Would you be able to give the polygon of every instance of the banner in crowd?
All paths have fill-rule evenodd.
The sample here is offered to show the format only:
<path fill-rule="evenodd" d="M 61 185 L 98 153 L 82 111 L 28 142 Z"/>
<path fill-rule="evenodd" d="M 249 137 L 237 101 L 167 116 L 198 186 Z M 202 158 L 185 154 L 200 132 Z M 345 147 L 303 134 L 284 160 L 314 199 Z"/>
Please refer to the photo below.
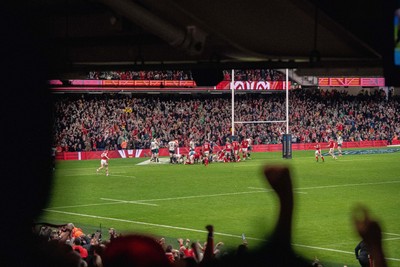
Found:
<path fill-rule="evenodd" d="M 235 81 L 234 84 L 234 89 L 237 90 L 285 90 L 286 88 L 286 82 L 284 81 Z M 229 81 L 222 81 L 214 88 L 217 90 L 231 90 L 230 86 L 231 82 Z M 289 80 L 288 85 L 290 89 L 291 84 Z"/>
<path fill-rule="evenodd" d="M 375 77 L 371 78 L 352 77 L 332 78 L 322 77 L 324 78 L 318 78 L 318 85 L 321 86 L 328 86 L 335 87 L 335 86 L 342 87 L 346 87 L 344 86 L 351 87 L 380 87 L 385 86 L 385 79 L 383 78 L 379 78 Z"/>
<path fill-rule="evenodd" d="M 83 151 L 81 152 L 60 152 L 56 153 L 56 159 L 61 160 L 100 160 L 102 151 Z M 135 149 L 133 150 L 110 150 L 108 154 L 109 158 L 143 158 L 147 157 L 150 158 L 151 154 L 150 149 Z M 349 142 L 344 142 L 342 147 L 343 149 L 350 148 L 362 148 L 383 147 L 387 146 L 387 140 L 380 140 L 378 141 L 371 141 Z M 271 152 L 282 151 L 282 144 L 267 144 L 265 145 L 256 145 L 252 146 L 252 152 Z M 292 143 L 292 150 L 315 150 L 315 143 Z M 159 156 L 164 157 L 169 156 L 169 152 L 167 148 L 161 148 L 159 151 Z M 179 154 L 188 154 L 189 149 L 185 147 L 180 147 L 177 152 Z M 392 145 L 400 145 L 400 140 L 394 140 Z M 214 147 L 214 152 L 217 152 L 223 148 L 218 147 Z M 315 155 L 312 152 L 311 156 Z"/>

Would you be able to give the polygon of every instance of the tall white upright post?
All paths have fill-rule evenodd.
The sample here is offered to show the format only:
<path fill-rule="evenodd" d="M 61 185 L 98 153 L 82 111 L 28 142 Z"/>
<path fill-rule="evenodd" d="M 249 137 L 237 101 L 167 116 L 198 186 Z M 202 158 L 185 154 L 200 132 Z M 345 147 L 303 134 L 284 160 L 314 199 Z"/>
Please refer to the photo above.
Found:
<path fill-rule="evenodd" d="M 233 137 L 235 134 L 234 111 L 234 69 L 232 69 L 231 76 L 231 85 L 230 83 L 231 91 L 231 130 L 232 128 L 231 133 Z"/>
<path fill-rule="evenodd" d="M 286 117 L 286 134 L 283 134 L 282 145 L 283 158 L 290 159 L 292 158 L 292 141 L 291 134 L 289 134 L 289 78 L 288 69 L 286 69 Z"/>
<path fill-rule="evenodd" d="M 289 134 L 289 76 L 288 69 L 286 69 L 286 134 Z"/>

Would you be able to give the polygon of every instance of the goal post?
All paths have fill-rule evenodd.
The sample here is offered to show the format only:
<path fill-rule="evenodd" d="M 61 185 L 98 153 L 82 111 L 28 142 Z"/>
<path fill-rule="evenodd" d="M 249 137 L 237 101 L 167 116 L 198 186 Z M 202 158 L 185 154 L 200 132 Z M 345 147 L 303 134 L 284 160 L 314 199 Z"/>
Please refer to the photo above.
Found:
<path fill-rule="evenodd" d="M 259 120 L 255 121 L 235 121 L 234 111 L 235 105 L 234 106 L 235 94 L 235 71 L 233 68 L 231 71 L 231 80 L 230 84 L 231 92 L 231 135 L 235 137 L 235 124 L 246 124 L 269 123 L 286 123 L 286 133 L 282 137 L 282 154 L 283 158 L 290 159 L 292 158 L 292 145 L 291 134 L 289 134 L 289 76 L 289 72 L 286 68 L 285 78 L 285 82 L 286 100 L 285 99 L 286 107 L 286 120 L 280 120 L 268 121 L 270 120 L 263 121 Z"/>

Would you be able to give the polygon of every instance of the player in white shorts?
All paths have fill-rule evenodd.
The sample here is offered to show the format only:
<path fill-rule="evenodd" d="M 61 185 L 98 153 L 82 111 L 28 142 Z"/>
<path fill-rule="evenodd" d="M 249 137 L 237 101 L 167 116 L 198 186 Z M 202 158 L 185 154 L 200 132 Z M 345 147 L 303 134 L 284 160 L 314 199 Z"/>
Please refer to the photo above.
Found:
<path fill-rule="evenodd" d="M 168 147 L 170 159 L 170 163 L 176 163 L 175 152 L 176 154 L 176 149 L 178 146 L 178 142 L 177 140 L 173 140 L 168 143 Z"/>
<path fill-rule="evenodd" d="M 108 168 L 108 162 L 109 158 L 108 155 L 108 151 L 107 149 L 103 151 L 101 155 L 100 167 L 96 170 L 97 174 L 101 169 L 105 168 L 106 174 L 107 177 L 109 175 Z"/>
<path fill-rule="evenodd" d="M 342 156 L 342 149 L 343 139 L 341 135 L 341 133 L 339 133 L 337 139 L 337 143 L 338 155 L 341 156 Z"/>

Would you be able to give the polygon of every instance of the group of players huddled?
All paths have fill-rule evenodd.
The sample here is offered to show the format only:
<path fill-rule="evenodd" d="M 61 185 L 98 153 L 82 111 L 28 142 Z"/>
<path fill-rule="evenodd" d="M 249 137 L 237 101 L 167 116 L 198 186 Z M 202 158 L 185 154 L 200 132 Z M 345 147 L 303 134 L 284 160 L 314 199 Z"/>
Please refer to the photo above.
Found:
<path fill-rule="evenodd" d="M 240 140 L 233 136 L 232 139 L 227 138 L 224 146 L 220 147 L 216 145 L 213 141 L 206 140 L 201 146 L 196 146 L 195 140 L 190 140 L 189 145 L 189 152 L 186 154 L 180 154 L 178 148 L 178 140 L 172 140 L 168 142 L 167 146 L 169 153 L 170 160 L 169 161 L 170 164 L 194 164 L 201 163 L 206 166 L 211 162 L 239 162 L 242 160 L 250 159 L 251 144 L 252 142 L 251 138 L 242 137 Z M 154 138 L 150 144 L 151 154 L 150 162 L 159 162 L 159 155 L 160 139 Z"/>

